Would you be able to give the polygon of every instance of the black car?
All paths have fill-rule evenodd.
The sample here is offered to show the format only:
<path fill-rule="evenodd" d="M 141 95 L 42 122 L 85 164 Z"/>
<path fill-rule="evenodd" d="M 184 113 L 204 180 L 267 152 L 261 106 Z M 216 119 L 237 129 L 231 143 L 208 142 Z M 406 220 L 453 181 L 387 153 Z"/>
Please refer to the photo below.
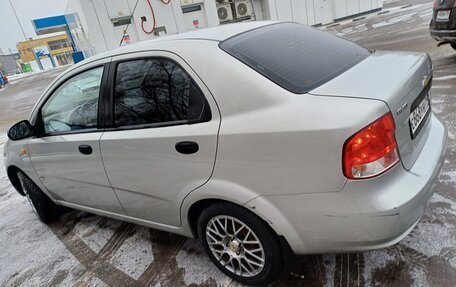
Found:
<path fill-rule="evenodd" d="M 443 44 L 450 44 L 456 51 L 456 0 L 434 0 L 434 8 L 433 17 L 430 24 L 430 33 L 433 38 L 439 42 L 439 46 Z"/>

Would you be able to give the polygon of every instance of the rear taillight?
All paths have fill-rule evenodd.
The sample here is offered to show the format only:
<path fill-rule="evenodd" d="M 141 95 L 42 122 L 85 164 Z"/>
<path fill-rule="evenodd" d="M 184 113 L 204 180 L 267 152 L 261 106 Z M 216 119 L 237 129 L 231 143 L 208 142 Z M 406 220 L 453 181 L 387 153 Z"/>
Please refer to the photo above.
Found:
<path fill-rule="evenodd" d="M 392 115 L 388 113 L 355 134 L 345 142 L 343 150 L 343 170 L 346 177 L 350 179 L 364 179 L 373 177 L 382 174 L 391 168 L 400 161 L 395 136 L 395 127 Z"/>

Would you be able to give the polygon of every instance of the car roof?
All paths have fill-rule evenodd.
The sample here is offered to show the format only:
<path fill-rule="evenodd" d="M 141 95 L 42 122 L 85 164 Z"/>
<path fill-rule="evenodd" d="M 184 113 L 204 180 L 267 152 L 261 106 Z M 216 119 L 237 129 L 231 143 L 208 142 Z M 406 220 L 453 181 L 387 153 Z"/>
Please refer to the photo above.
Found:
<path fill-rule="evenodd" d="M 279 22 L 275 21 L 253 21 L 249 22 L 230 24 L 222 25 L 198 30 L 160 37 L 154 39 L 142 41 L 117 48 L 110 51 L 101 53 L 91 57 L 86 60 L 81 62 L 81 64 L 85 64 L 105 58 L 123 54 L 152 50 L 158 43 L 186 40 L 216 41 L 221 42 L 229 38 L 244 32 Z"/>
<path fill-rule="evenodd" d="M 192 40 L 201 42 L 202 46 L 207 41 L 215 42 L 221 42 L 227 39 L 242 33 L 259 28 L 281 22 L 279 21 L 252 21 L 250 22 L 246 22 L 222 25 L 171 35 L 138 42 L 130 44 L 105 52 L 100 53 L 84 60 L 72 66 L 66 70 L 49 85 L 51 86 L 62 77 L 83 66 L 94 62 L 100 60 L 117 56 L 118 55 L 149 51 L 156 49 L 158 50 L 164 46 L 169 49 L 170 43 L 185 40 Z M 160 45 L 165 43 L 168 45 Z M 36 106 L 35 106 L 32 111 L 33 112 Z"/>

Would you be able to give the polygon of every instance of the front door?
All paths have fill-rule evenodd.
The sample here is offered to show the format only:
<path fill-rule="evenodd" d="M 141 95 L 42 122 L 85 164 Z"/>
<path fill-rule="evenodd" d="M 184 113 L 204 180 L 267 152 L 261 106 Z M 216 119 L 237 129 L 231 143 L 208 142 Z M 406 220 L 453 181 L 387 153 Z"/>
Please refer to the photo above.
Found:
<path fill-rule="evenodd" d="M 41 131 L 41 136 L 29 140 L 28 147 L 32 163 L 43 184 L 55 199 L 78 205 L 116 213 L 123 213 L 121 206 L 110 185 L 103 166 L 100 149 L 100 139 L 103 133 L 98 127 L 98 105 L 103 75 L 105 68 L 101 65 L 76 73 L 64 81 L 48 98 L 39 110 L 35 124 Z"/>
<path fill-rule="evenodd" d="M 115 59 L 111 65 L 115 81 L 113 88 L 113 111 L 112 128 L 106 130 L 101 139 L 102 155 L 109 180 L 129 216 L 157 223 L 175 226 L 180 226 L 180 207 L 185 196 L 205 183 L 210 177 L 214 167 L 217 141 L 217 136 L 220 119 L 216 106 L 210 94 L 196 75 L 179 57 L 163 52 L 150 54 L 143 54 L 136 59 L 132 59 L 128 56 L 121 56 Z"/>

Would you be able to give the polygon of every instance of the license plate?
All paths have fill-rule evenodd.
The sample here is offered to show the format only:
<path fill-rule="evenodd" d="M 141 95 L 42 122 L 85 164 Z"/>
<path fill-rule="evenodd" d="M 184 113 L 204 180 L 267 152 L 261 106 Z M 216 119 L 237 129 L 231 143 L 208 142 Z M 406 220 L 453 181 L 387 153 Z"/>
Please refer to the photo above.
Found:
<path fill-rule="evenodd" d="M 438 11 L 437 16 L 437 20 L 449 20 L 450 15 L 451 11 L 452 10 L 445 10 L 441 11 Z"/>
<path fill-rule="evenodd" d="M 415 138 L 419 131 L 421 126 L 422 125 L 430 110 L 430 106 L 429 95 L 426 95 L 419 105 L 411 113 L 409 117 L 409 121 L 411 133 L 412 135 L 412 139 Z"/>

